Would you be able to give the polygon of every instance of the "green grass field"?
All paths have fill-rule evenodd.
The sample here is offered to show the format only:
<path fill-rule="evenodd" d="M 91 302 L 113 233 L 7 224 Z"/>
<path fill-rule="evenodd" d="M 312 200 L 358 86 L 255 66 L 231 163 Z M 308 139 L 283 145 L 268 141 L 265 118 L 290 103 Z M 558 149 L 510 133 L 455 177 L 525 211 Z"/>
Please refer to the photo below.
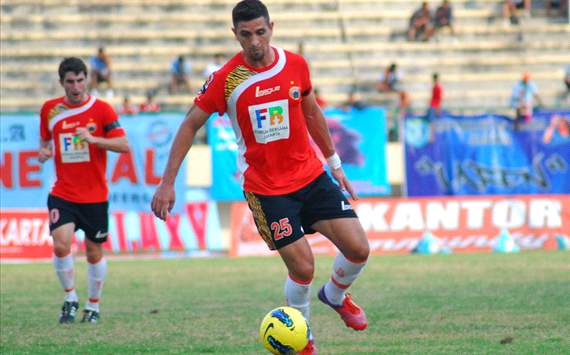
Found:
<path fill-rule="evenodd" d="M 355 332 L 345 327 L 336 314 L 316 300 L 317 288 L 329 277 L 332 257 L 319 257 L 313 291 L 312 324 L 320 354 L 378 354 L 382 353 L 445 354 L 472 353 L 553 354 L 570 353 L 570 254 L 562 252 L 526 252 L 515 255 L 480 254 L 470 255 L 373 257 L 352 290 L 355 299 L 366 309 L 370 323 L 366 332 Z M 278 258 L 211 258 L 165 260 L 109 261 L 109 272 L 102 301 L 102 320 L 95 326 L 85 324 L 59 325 L 57 321 L 62 295 L 50 264 L 1 265 L 1 293 L 0 322 L 1 353 L 61 353 L 106 354 L 126 353 L 257 354 L 265 353 L 257 336 L 259 321 L 270 309 L 283 304 L 284 267 Z M 79 260 L 77 267 L 79 296 L 84 300 L 86 292 L 85 263 Z"/>

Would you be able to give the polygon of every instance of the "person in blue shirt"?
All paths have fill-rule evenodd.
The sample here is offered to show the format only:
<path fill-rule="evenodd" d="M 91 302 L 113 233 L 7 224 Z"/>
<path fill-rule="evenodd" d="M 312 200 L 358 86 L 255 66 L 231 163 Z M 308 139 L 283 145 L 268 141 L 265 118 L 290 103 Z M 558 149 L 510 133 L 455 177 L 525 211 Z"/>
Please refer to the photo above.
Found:
<path fill-rule="evenodd" d="M 191 86 L 189 78 L 191 69 L 190 62 L 186 60 L 184 56 L 180 55 L 172 62 L 170 70 L 171 74 L 171 80 L 169 90 L 170 94 L 174 94 L 182 90 L 187 92 L 191 92 Z"/>
<path fill-rule="evenodd" d="M 92 93 L 97 96 L 100 84 L 105 84 L 107 88 L 107 97 L 113 97 L 111 71 L 111 60 L 105 51 L 104 47 L 100 47 L 97 54 L 91 58 L 90 64 L 91 68 L 91 82 L 90 84 Z"/>
<path fill-rule="evenodd" d="M 542 101 L 539 96 L 536 84 L 530 80 L 530 73 L 526 72 L 523 75 L 522 79 L 515 84 L 512 90 L 511 99 L 511 108 L 515 110 L 514 130 L 519 130 L 521 121 L 528 122 L 531 120 L 534 107 L 534 99 L 542 106 Z"/>

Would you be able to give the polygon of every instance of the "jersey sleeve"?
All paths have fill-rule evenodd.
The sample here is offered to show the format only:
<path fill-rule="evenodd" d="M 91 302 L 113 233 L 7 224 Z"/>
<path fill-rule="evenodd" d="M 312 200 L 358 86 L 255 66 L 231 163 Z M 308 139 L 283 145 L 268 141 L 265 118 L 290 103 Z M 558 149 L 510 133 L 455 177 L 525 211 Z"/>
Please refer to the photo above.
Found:
<path fill-rule="evenodd" d="M 302 96 L 306 96 L 310 94 L 312 90 L 312 84 L 311 80 L 309 67 L 307 62 L 304 57 L 301 57 L 300 70 L 301 68 L 300 74 L 301 72 L 301 90 Z"/>
<path fill-rule="evenodd" d="M 105 103 L 103 113 L 103 133 L 106 138 L 113 138 L 125 136 L 125 131 L 120 125 L 117 113 L 111 105 Z"/>
<path fill-rule="evenodd" d="M 49 128 L 49 123 L 48 116 L 50 107 L 47 103 L 44 103 L 40 111 L 40 136 L 42 140 L 46 141 L 51 140 L 52 136 L 50 131 Z"/>
<path fill-rule="evenodd" d="M 194 100 L 194 104 L 204 111 L 211 114 L 212 113 L 217 112 L 222 116 L 226 111 L 226 105 L 224 89 L 224 76 L 219 71 L 211 74 L 202 87 Z"/>

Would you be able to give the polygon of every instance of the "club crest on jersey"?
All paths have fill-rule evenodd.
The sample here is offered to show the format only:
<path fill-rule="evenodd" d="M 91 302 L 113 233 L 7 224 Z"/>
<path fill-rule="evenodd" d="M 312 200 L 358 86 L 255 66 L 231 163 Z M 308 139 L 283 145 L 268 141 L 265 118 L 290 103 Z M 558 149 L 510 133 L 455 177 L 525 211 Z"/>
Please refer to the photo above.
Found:
<path fill-rule="evenodd" d="M 301 96 L 300 88 L 298 86 L 294 86 L 289 89 L 289 95 L 291 99 L 296 100 L 300 100 Z"/>
<path fill-rule="evenodd" d="M 89 122 L 86 126 L 87 130 L 92 133 L 96 131 L 97 127 L 96 123 L 94 122 Z"/>

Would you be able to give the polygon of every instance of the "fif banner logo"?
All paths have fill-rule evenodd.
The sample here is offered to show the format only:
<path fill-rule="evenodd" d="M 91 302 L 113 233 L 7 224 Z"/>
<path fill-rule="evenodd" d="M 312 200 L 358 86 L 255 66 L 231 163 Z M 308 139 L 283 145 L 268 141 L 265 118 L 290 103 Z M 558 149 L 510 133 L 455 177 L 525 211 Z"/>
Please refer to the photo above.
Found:
<path fill-rule="evenodd" d="M 248 107 L 253 131 L 257 142 L 263 144 L 281 139 L 285 139 L 289 137 L 289 125 L 288 100 L 285 99 Z"/>
<path fill-rule="evenodd" d="M 62 138 L 63 144 L 63 150 L 66 151 L 80 150 L 84 148 L 85 143 L 83 141 L 80 136 L 67 136 Z"/>

